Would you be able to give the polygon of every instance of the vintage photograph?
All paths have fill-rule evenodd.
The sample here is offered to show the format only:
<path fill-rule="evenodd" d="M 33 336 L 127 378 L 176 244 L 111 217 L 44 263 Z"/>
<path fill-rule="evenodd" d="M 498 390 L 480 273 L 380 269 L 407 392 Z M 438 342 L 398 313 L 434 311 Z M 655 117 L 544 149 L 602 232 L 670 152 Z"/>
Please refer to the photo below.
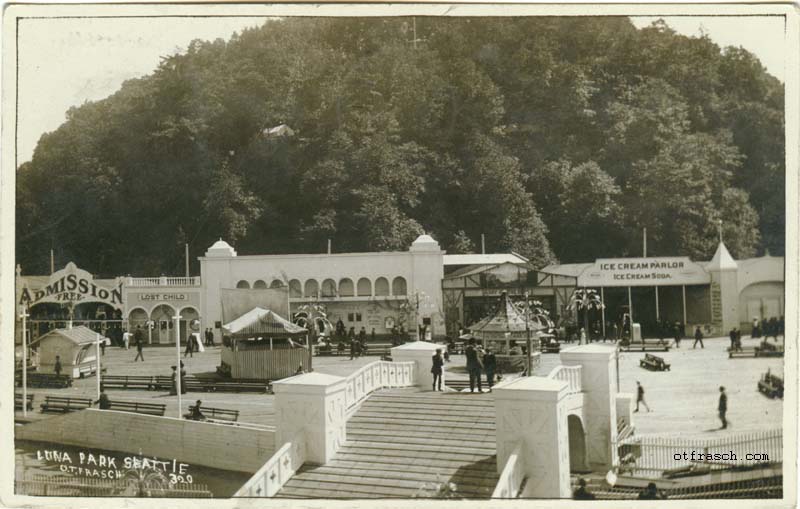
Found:
<path fill-rule="evenodd" d="M 5 504 L 67 507 L 97 500 L 112 508 L 136 498 L 214 499 L 229 506 L 238 499 L 329 500 L 369 504 L 416 499 L 479 501 L 493 499 L 603 501 L 738 499 L 788 508 L 796 496 L 797 347 L 796 244 L 796 146 L 787 154 L 787 82 L 796 87 L 796 13 L 776 5 L 748 11 L 719 5 L 714 13 L 645 8 L 588 12 L 483 6 L 202 6 L 86 6 L 77 4 L 8 8 L 4 25 L 4 153 L 3 335 L 5 462 L 13 492 L 2 496 Z"/>

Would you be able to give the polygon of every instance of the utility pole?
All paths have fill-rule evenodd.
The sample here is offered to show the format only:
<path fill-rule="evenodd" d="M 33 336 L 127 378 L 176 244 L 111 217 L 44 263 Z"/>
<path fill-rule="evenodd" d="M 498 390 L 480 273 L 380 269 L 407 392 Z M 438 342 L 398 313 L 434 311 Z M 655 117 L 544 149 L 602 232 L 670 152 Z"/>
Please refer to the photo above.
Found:
<path fill-rule="evenodd" d="M 647 257 L 647 229 L 645 226 L 643 229 L 643 257 Z"/>
<path fill-rule="evenodd" d="M 22 322 L 22 340 L 23 352 L 22 375 L 22 395 L 23 416 L 27 418 L 27 325 L 26 321 L 29 316 L 25 307 L 24 306 L 21 314 L 19 315 Z"/>
<path fill-rule="evenodd" d="M 719 242 L 722 243 L 723 241 L 722 227 L 723 223 L 722 219 L 719 219 L 718 222 L 718 228 Z"/>
<path fill-rule="evenodd" d="M 481 236 L 481 252 L 482 254 L 486 254 L 485 245 L 485 234 L 482 233 Z"/>
<path fill-rule="evenodd" d="M 185 245 L 185 275 L 188 279 L 190 277 L 189 258 L 189 246 L 187 242 Z"/>
<path fill-rule="evenodd" d="M 51 247 L 50 254 L 50 271 L 51 275 L 55 272 L 54 267 L 54 251 Z"/>
<path fill-rule="evenodd" d="M 180 322 L 181 316 L 177 314 L 172 318 L 175 322 L 174 328 L 175 332 L 176 352 L 177 356 L 176 371 L 177 371 L 176 376 L 177 402 L 178 403 L 177 408 L 178 419 L 182 419 L 181 406 L 182 408 L 181 391 L 182 391 L 181 384 L 182 380 L 181 379 L 180 332 Z"/>

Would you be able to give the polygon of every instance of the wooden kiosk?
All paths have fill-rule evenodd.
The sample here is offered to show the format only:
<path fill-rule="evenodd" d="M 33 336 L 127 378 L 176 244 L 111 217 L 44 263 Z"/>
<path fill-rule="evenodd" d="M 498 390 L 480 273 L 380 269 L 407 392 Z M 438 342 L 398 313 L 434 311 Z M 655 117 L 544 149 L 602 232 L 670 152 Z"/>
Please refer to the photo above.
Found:
<path fill-rule="evenodd" d="M 275 380 L 294 375 L 300 365 L 305 372 L 311 368 L 308 346 L 308 330 L 293 323 L 270 310 L 257 307 L 229 323 L 223 325 L 223 339 L 221 355 L 221 365 L 218 371 L 235 379 Z"/>

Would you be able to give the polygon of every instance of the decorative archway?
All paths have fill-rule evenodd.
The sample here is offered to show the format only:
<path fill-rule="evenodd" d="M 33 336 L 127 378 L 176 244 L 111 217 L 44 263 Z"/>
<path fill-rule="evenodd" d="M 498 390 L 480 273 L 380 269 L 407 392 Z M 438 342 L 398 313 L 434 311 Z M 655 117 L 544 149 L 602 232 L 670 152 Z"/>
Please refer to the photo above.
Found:
<path fill-rule="evenodd" d="M 301 283 L 298 279 L 293 279 L 289 281 L 289 296 L 292 298 L 302 298 L 303 296 Z"/>
<path fill-rule="evenodd" d="M 570 471 L 574 473 L 581 473 L 590 472 L 591 470 L 588 464 L 588 454 L 586 440 L 586 432 L 579 416 L 571 414 L 567 416 L 568 427 L 570 466 Z"/>
<path fill-rule="evenodd" d="M 372 296 L 372 286 L 371 281 L 367 278 L 362 277 L 358 280 L 357 287 L 357 296 Z"/>
<path fill-rule="evenodd" d="M 350 297 L 354 296 L 354 288 L 353 281 L 349 278 L 342 278 L 339 283 L 339 297 Z"/>
<path fill-rule="evenodd" d="M 174 333 L 174 322 L 173 318 L 176 312 L 175 308 L 167 304 L 160 304 L 151 310 L 149 319 L 153 321 L 152 338 L 153 343 L 157 343 L 162 344 L 175 342 Z"/>
<path fill-rule="evenodd" d="M 337 292 L 336 283 L 333 279 L 325 279 L 322 284 L 321 291 L 321 297 L 335 297 Z"/>
<path fill-rule="evenodd" d="M 390 296 L 390 289 L 388 280 L 384 277 L 379 277 L 375 282 L 375 296 Z"/>
<path fill-rule="evenodd" d="M 256 280 L 253 284 L 253 289 L 267 289 L 267 286 L 265 281 L 258 279 L 260 280 Z"/>
<path fill-rule="evenodd" d="M 314 279 L 310 279 L 305 282 L 303 295 L 307 298 L 311 298 L 319 295 L 319 283 Z"/>
<path fill-rule="evenodd" d="M 238 289 L 250 289 L 250 285 L 248 281 L 244 280 L 241 280 L 237 282 L 236 287 Z"/>
<path fill-rule="evenodd" d="M 402 296 L 407 295 L 407 283 L 405 278 L 399 276 L 395 277 L 392 283 L 392 295 L 397 296 Z"/>
<path fill-rule="evenodd" d="M 285 281 L 283 281 L 279 279 L 273 279 L 270 284 L 270 289 L 282 288 L 286 286 L 284 282 Z"/>

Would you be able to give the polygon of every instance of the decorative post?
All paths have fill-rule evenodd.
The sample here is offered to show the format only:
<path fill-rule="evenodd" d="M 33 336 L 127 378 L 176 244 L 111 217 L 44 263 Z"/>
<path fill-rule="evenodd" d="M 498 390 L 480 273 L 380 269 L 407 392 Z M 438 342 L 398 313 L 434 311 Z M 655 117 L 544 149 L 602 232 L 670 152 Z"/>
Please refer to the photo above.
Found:
<path fill-rule="evenodd" d="M 23 397 L 22 402 L 23 412 L 23 416 L 27 418 L 27 336 L 26 321 L 29 315 L 26 307 L 23 307 L 22 313 L 20 315 L 22 322 L 22 344 L 23 348 L 22 383 L 22 391 Z"/>
<path fill-rule="evenodd" d="M 182 403 L 181 373 L 180 338 L 180 321 L 181 317 L 180 314 L 176 314 L 173 318 L 175 322 L 175 336 L 177 360 L 176 367 L 177 372 L 176 375 L 176 384 L 177 394 L 178 410 L 177 408 L 178 419 L 181 419 L 182 415 L 181 411 Z"/>

